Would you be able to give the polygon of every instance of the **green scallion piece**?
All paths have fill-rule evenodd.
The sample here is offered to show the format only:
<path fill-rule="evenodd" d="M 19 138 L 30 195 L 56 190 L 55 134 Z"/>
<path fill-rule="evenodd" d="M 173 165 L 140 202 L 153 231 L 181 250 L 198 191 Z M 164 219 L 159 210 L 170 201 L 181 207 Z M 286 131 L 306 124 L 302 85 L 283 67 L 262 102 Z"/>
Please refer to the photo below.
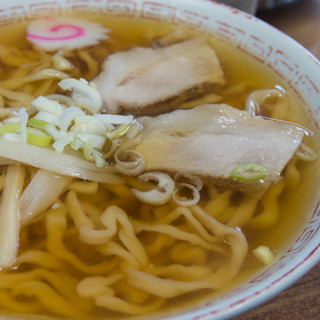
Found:
<path fill-rule="evenodd" d="M 130 125 L 126 124 L 122 124 L 124 125 L 121 125 L 116 129 L 113 131 L 112 132 L 112 139 L 119 138 L 125 135 L 128 131 L 130 127 Z"/>
<path fill-rule="evenodd" d="M 84 142 L 80 139 L 76 137 L 72 142 L 70 145 L 72 149 L 77 150 L 79 150 L 84 144 Z"/>
<path fill-rule="evenodd" d="M 45 126 L 49 124 L 49 123 L 43 120 L 32 118 L 28 121 L 28 125 L 32 127 L 34 127 L 40 129 L 45 129 Z"/>
<path fill-rule="evenodd" d="M 20 130 L 20 123 L 11 123 L 7 124 L 0 126 L 0 135 L 2 135 L 6 133 L 12 133 L 19 132 Z"/>
<path fill-rule="evenodd" d="M 93 147 L 92 152 L 96 165 L 98 166 L 96 167 L 102 167 L 102 168 L 106 166 L 107 163 L 102 153 L 96 149 L 94 148 Z"/>
<path fill-rule="evenodd" d="M 236 180 L 249 181 L 253 181 L 261 179 L 265 179 L 267 175 L 267 170 L 262 166 L 258 164 L 254 163 L 248 163 L 237 166 L 234 170 L 231 175 L 231 178 Z"/>
<path fill-rule="evenodd" d="M 30 144 L 41 147 L 48 147 L 50 144 L 52 140 L 52 137 L 44 133 L 40 130 L 32 128 L 27 128 L 27 143 Z"/>
<path fill-rule="evenodd" d="M 84 158 L 88 161 L 91 161 L 92 159 L 92 150 L 94 147 L 95 140 L 94 137 L 90 137 L 85 143 L 82 149 L 83 149 L 83 154 Z"/>
<path fill-rule="evenodd" d="M 252 252 L 255 257 L 264 265 L 269 265 L 272 261 L 273 263 L 274 257 L 273 252 L 271 251 L 269 247 L 262 245 L 258 246 L 260 247 L 255 248 Z"/>

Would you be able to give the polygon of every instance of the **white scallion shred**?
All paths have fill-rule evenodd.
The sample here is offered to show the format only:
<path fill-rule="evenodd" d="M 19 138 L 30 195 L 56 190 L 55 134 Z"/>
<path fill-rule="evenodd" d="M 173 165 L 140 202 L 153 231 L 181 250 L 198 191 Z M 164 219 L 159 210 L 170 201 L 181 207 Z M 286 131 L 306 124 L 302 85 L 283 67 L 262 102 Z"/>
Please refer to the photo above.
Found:
<path fill-rule="evenodd" d="M 167 174 L 159 172 L 149 172 L 151 173 L 146 173 L 139 176 L 138 179 L 145 182 L 156 182 L 157 184 L 156 188 L 152 189 L 148 191 L 143 191 L 136 189 L 132 189 L 132 191 L 137 198 L 141 201 L 148 204 L 155 205 L 162 205 L 168 202 L 172 196 L 174 192 L 174 186 L 175 188 L 174 182 L 171 177 Z"/>
<path fill-rule="evenodd" d="M 193 185 L 186 183 L 179 183 L 177 187 L 172 196 L 175 203 L 179 205 L 180 206 L 190 206 L 194 205 L 198 203 L 200 199 L 200 194 L 198 188 Z M 191 197 L 181 196 L 179 193 L 185 189 L 191 191 Z"/>
<path fill-rule="evenodd" d="M 61 104 L 62 104 L 67 107 L 67 106 L 71 106 L 76 104 L 75 103 L 71 97 L 61 94 L 49 94 L 51 95 L 46 95 L 46 98 L 52 100 L 53 100 Z"/>
<path fill-rule="evenodd" d="M 98 120 L 94 117 L 89 115 L 86 115 L 82 116 L 77 116 L 74 120 L 74 124 L 71 128 L 70 131 L 77 133 L 85 133 L 94 134 L 98 135 L 105 136 L 109 129 L 103 122 Z"/>
<path fill-rule="evenodd" d="M 52 57 L 53 63 L 55 68 L 59 70 L 71 70 L 73 66 L 71 62 L 65 58 L 63 57 L 64 51 L 65 50 L 61 49 L 59 51 L 55 53 Z"/>
<path fill-rule="evenodd" d="M 127 175 L 136 176 L 142 173 L 144 169 L 145 165 L 145 160 L 142 154 L 134 150 L 129 150 L 131 149 L 126 150 L 118 149 L 118 150 L 114 152 L 115 166 L 119 172 Z"/>
<path fill-rule="evenodd" d="M 255 248 L 252 252 L 255 257 L 264 265 L 266 266 L 273 262 L 274 258 L 274 256 L 272 252 L 269 247 L 262 245 L 258 246 L 260 247 Z"/>
<path fill-rule="evenodd" d="M 64 106 L 63 106 L 56 101 L 45 98 L 47 97 L 40 96 L 39 97 L 35 99 L 32 103 L 32 105 L 36 107 L 39 111 L 46 111 L 54 115 L 59 116 L 64 109 Z"/>
<path fill-rule="evenodd" d="M 81 116 L 85 116 L 85 113 L 79 108 L 75 106 L 71 106 L 66 109 L 59 115 L 60 127 L 62 130 L 67 131 L 71 122 L 77 117 Z"/>
<path fill-rule="evenodd" d="M 21 134 L 17 133 L 6 133 L 2 135 L 2 139 L 8 141 L 15 141 L 20 142 L 22 141 L 21 136 Z"/>
<path fill-rule="evenodd" d="M 187 183 L 195 186 L 198 191 L 200 191 L 201 190 L 203 186 L 203 182 L 202 181 L 199 177 L 192 175 L 188 172 L 186 172 L 180 171 L 174 175 L 174 180 L 176 184 L 183 183 Z"/>
<path fill-rule="evenodd" d="M 56 140 L 53 144 L 53 147 L 57 152 L 62 153 L 66 145 L 70 144 L 74 139 L 73 135 L 67 134 L 65 135 L 64 135 L 60 138 Z"/>
<path fill-rule="evenodd" d="M 75 79 L 69 78 L 61 80 L 58 84 L 63 90 L 72 90 L 71 95 L 72 99 L 76 102 L 77 105 L 87 110 L 93 114 L 99 112 L 102 106 L 102 98 L 98 90 L 93 86 L 83 81 Z"/>
<path fill-rule="evenodd" d="M 20 117 L 18 112 L 17 116 L 14 112 L 14 114 L 12 114 L 12 117 L 4 119 L 3 124 L 5 124 L 16 123 L 20 121 Z"/>
<path fill-rule="evenodd" d="M 97 166 L 98 167 L 102 168 L 106 166 L 107 163 L 102 153 L 97 150 L 98 149 L 93 148 L 92 151 L 91 151 L 94 158 L 95 162 Z"/>
<path fill-rule="evenodd" d="M 72 142 L 70 145 L 72 149 L 77 150 L 78 150 L 84 146 L 84 143 L 80 138 L 76 137 Z"/>
<path fill-rule="evenodd" d="M 44 121 L 50 124 L 54 125 L 58 125 L 59 123 L 59 121 L 58 116 L 47 111 L 39 111 L 34 117 L 35 119 Z"/>
<path fill-rule="evenodd" d="M 65 133 L 66 135 L 66 132 L 63 133 L 62 131 L 58 130 L 56 126 L 54 124 L 50 123 L 49 124 L 45 126 L 45 129 L 48 134 L 52 136 L 54 140 L 57 140 L 62 138 Z"/>
<path fill-rule="evenodd" d="M 314 161 L 317 159 L 317 155 L 314 150 L 309 147 L 304 143 L 301 143 L 299 148 L 296 152 L 296 156 L 300 159 L 306 161 Z"/>
<path fill-rule="evenodd" d="M 37 110 L 36 114 L 29 119 L 25 108 L 21 108 L 20 111 L 13 114 L 5 120 L 10 126 L 5 127 L 0 134 L 3 139 L 14 141 L 22 141 L 26 143 L 33 144 L 44 148 L 49 147 L 60 153 L 64 152 L 67 146 L 76 151 L 81 152 L 84 159 L 91 162 L 94 161 L 98 167 L 103 167 L 107 163 L 106 159 L 114 155 L 120 145 L 123 138 L 125 137 L 126 143 L 136 136 L 140 129 L 132 115 L 127 115 L 99 114 L 102 104 L 102 98 L 95 84 L 84 79 L 79 79 L 67 78 L 59 82 L 59 85 L 62 89 L 71 91 L 71 98 L 62 94 L 49 95 L 48 97 L 40 96 L 33 101 L 32 105 Z M 138 176 L 144 167 L 144 162 L 139 155 L 135 155 L 136 161 L 126 161 L 116 164 L 120 172 L 125 167 L 131 164 L 130 173 Z M 13 130 L 12 125 L 16 128 L 18 123 L 21 128 Z M 34 125 L 37 129 L 37 132 L 34 131 Z M 42 126 L 37 126 L 40 122 Z"/>
<path fill-rule="evenodd" d="M 103 146 L 105 142 L 106 138 L 100 136 L 92 135 L 86 135 L 86 138 L 84 139 L 81 138 L 81 136 L 79 136 L 80 139 L 86 143 L 84 143 L 83 152 L 84 158 L 88 161 L 90 161 L 92 158 L 92 152 L 93 148 L 101 149 Z M 84 134 L 81 135 L 84 136 Z"/>
<path fill-rule="evenodd" d="M 26 130 L 28 119 L 28 115 L 24 107 L 22 108 L 21 108 L 19 112 L 20 118 L 20 126 L 21 138 L 23 142 L 26 142 L 27 140 L 27 134 Z"/>

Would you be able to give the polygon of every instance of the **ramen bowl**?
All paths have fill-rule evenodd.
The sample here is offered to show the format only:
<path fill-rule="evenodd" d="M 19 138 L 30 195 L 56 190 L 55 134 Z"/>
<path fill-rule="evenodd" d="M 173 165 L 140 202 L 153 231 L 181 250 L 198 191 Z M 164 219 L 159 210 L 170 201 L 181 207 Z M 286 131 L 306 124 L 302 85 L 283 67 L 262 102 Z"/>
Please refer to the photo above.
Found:
<path fill-rule="evenodd" d="M 14 0 L 9 2 L 3 1 L 0 5 L 1 14 L 0 19 L 0 26 L 5 26 L 22 22 L 28 22 L 43 16 L 76 15 L 81 17 L 88 15 L 92 16 L 99 15 L 106 18 L 113 16 L 131 18 L 140 18 L 153 21 L 166 22 L 173 25 L 181 25 L 195 31 L 203 31 L 210 34 L 211 38 L 226 44 L 270 71 L 282 80 L 295 95 L 310 122 L 313 126 L 314 135 L 318 136 L 317 130 L 320 126 L 319 106 L 320 96 L 320 63 L 315 57 L 295 41 L 279 31 L 255 17 L 235 9 L 214 1 L 186 0 L 182 1 L 174 0 L 155 0 L 151 1 L 133 0 L 108 0 L 102 1 L 84 0 L 34 1 Z M 308 203 L 303 206 L 306 210 L 298 220 L 301 225 L 290 238 L 281 252 L 275 253 L 275 259 L 271 264 L 262 267 L 217 296 L 179 307 L 150 316 L 146 315 L 133 317 L 136 319 L 199 320 L 225 319 L 232 318 L 262 304 L 290 286 L 313 267 L 320 259 L 319 239 L 320 235 L 319 185 L 316 185 L 308 199 Z"/>

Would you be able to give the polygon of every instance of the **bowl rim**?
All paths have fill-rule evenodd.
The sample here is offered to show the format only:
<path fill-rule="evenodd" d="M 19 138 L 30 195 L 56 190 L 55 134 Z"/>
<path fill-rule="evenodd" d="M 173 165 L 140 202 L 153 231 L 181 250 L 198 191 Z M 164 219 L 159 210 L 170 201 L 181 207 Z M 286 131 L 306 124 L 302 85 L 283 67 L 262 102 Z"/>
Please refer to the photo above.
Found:
<path fill-rule="evenodd" d="M 252 29 L 251 35 L 236 34 L 233 43 L 237 48 L 266 64 L 276 72 L 280 72 L 276 67 L 281 67 L 280 74 L 288 83 L 291 88 L 295 91 L 306 108 L 307 112 L 315 123 L 317 128 L 320 129 L 320 115 L 316 114 L 320 99 L 320 78 L 308 76 L 315 73 L 315 69 L 320 70 L 320 63 L 316 57 L 295 40 L 281 31 L 256 17 L 216 1 L 212 0 L 153 0 L 153 3 L 162 3 L 186 9 L 192 6 L 197 6 L 197 12 L 205 18 L 216 10 L 216 17 L 223 15 L 233 19 L 232 23 L 219 24 L 219 18 L 211 21 L 203 19 L 201 29 L 206 31 L 211 28 L 218 32 L 214 36 L 223 37 L 232 36 L 230 32 L 237 31 L 233 27 L 240 23 L 246 26 L 246 30 Z M 297 236 L 296 241 L 303 236 L 304 231 L 308 232 L 308 225 L 314 220 L 319 228 L 314 230 L 311 238 L 307 238 L 308 242 L 304 242 L 301 250 L 301 244 L 294 242 L 284 254 L 283 262 L 290 261 L 291 257 L 290 253 L 295 254 L 295 244 L 299 248 L 300 262 L 284 265 L 278 270 L 274 270 L 268 281 L 260 280 L 259 290 L 253 284 L 241 298 L 237 300 L 231 295 L 236 289 L 215 300 L 223 306 L 215 310 L 214 301 L 199 309 L 189 309 L 176 316 L 161 317 L 161 319 L 171 319 L 182 320 L 186 319 L 201 320 L 222 319 L 229 319 L 244 313 L 268 301 L 286 289 L 304 275 L 320 261 L 320 243 L 316 239 L 316 235 L 320 235 L 320 196 L 312 206 L 314 212 L 308 217 L 308 221 Z M 15 3 L 24 7 L 25 18 L 29 13 L 26 7 L 36 1 L 28 0 L 16 0 Z M 276 51 L 268 52 L 268 44 L 272 43 L 277 38 L 278 52 L 279 56 L 273 57 Z M 257 51 L 252 50 L 247 41 L 256 39 Z M 7 2 L 0 5 L 5 11 L 14 4 Z M 137 0 L 128 0 L 128 3 L 146 3 L 149 1 Z M 67 0 L 57 0 L 57 5 L 66 4 Z M 271 273 L 272 267 L 282 260 L 278 260 L 275 264 L 264 271 Z M 303 70 L 295 62 L 303 60 Z M 96 5 L 98 1 L 88 0 L 87 3 Z M 191 21 L 184 20 L 182 15 L 177 17 L 186 23 Z M 104 3 L 100 0 L 99 4 L 109 3 L 113 0 L 106 0 Z M 260 38 L 259 34 L 266 31 L 264 38 Z M 262 275 L 250 280 L 251 284 Z M 288 77 L 294 73 L 294 80 Z M 223 25 L 226 30 L 221 30 Z M 290 63 L 289 68 L 285 63 Z M 226 302 L 220 302 L 224 298 Z M 262 52 L 262 57 L 258 55 Z M 291 67 L 295 71 L 290 71 Z"/>

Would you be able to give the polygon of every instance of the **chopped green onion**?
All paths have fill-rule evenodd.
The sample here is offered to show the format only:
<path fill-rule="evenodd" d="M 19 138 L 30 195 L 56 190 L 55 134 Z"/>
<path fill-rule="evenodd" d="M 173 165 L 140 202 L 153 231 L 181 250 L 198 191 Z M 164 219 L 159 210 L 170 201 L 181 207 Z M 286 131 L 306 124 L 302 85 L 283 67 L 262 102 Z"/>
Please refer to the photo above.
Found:
<path fill-rule="evenodd" d="M 274 256 L 272 252 L 269 247 L 262 245 L 260 245 L 260 246 L 253 250 L 252 252 L 255 257 L 263 264 L 265 265 L 269 265 L 274 259 Z"/>
<path fill-rule="evenodd" d="M 59 119 L 59 125 L 62 130 L 67 131 L 70 125 L 74 120 L 76 117 L 81 116 L 85 116 L 85 113 L 79 107 L 71 106 L 67 108 L 60 114 Z"/>
<path fill-rule="evenodd" d="M 12 141 L 22 142 L 21 141 L 21 135 L 20 133 L 10 132 L 9 133 L 5 133 L 1 136 L 3 140 Z"/>
<path fill-rule="evenodd" d="M 91 136 L 85 143 L 83 149 L 83 154 L 84 158 L 88 161 L 90 161 L 92 157 L 92 151 L 95 145 L 95 140 L 94 136 Z"/>
<path fill-rule="evenodd" d="M 27 143 L 30 144 L 41 147 L 48 147 L 50 144 L 52 140 L 52 137 L 46 134 L 42 131 L 34 128 L 27 128 Z"/>
<path fill-rule="evenodd" d="M 27 144 L 43 147 L 51 147 L 59 153 L 63 152 L 65 147 L 71 147 L 72 149 L 81 151 L 84 158 L 88 161 L 95 162 L 97 167 L 105 167 L 107 164 L 107 158 L 113 155 L 121 142 L 122 137 L 126 135 L 126 138 L 131 139 L 137 135 L 140 129 L 140 125 L 135 122 L 133 115 L 125 115 L 103 114 L 98 113 L 102 106 L 102 99 L 97 87 L 94 83 L 89 83 L 83 79 L 78 80 L 70 78 L 67 78 L 57 84 L 63 89 L 72 91 L 71 98 L 61 95 L 40 96 L 33 100 L 31 104 L 38 111 L 29 120 L 29 116 L 24 107 L 19 109 L 19 114 L 14 114 L 5 121 L 5 124 L 0 123 L 0 141 L 6 140 L 23 142 Z M 45 69 L 40 75 L 65 78 L 66 74 L 53 69 Z M 84 108 L 94 114 L 88 114 L 82 109 Z M 143 162 L 139 160 L 138 164 Z M 139 169 L 143 166 L 139 165 Z"/>
<path fill-rule="evenodd" d="M 53 124 L 58 126 L 59 124 L 58 116 L 55 115 L 47 111 L 40 111 L 35 115 L 34 119 L 41 120 L 47 122 L 49 124 Z"/>
<path fill-rule="evenodd" d="M 57 128 L 53 123 L 49 123 L 45 128 L 46 133 L 47 133 L 52 136 L 55 141 L 59 139 L 67 133 L 65 132 L 63 132 L 57 129 Z"/>
<path fill-rule="evenodd" d="M 67 133 L 66 133 L 62 135 L 57 139 L 55 139 L 55 141 L 52 146 L 56 151 L 60 153 L 63 152 L 65 146 L 69 145 L 74 139 L 74 138 L 71 134 Z"/>
<path fill-rule="evenodd" d="M 62 112 L 64 109 L 63 105 L 60 104 L 56 101 L 45 98 L 47 97 L 40 96 L 33 100 L 32 105 L 36 107 L 39 111 L 46 111 L 56 116 L 59 116 Z"/>
<path fill-rule="evenodd" d="M 265 179 L 267 175 L 267 170 L 262 166 L 258 164 L 254 163 L 247 163 L 238 166 L 234 169 L 231 175 L 232 180 L 233 179 L 247 181 L 253 181 L 261 179 Z"/>
<path fill-rule="evenodd" d="M 43 120 L 38 119 L 34 118 L 32 118 L 28 121 L 28 125 L 32 127 L 34 127 L 40 129 L 45 129 L 45 128 L 49 123 Z"/>
<path fill-rule="evenodd" d="M 111 132 L 111 136 L 110 138 L 112 139 L 119 138 L 125 135 L 128 131 L 130 127 L 130 125 L 126 124 L 122 124 L 124 125 L 121 125 L 116 129 Z"/>
<path fill-rule="evenodd" d="M 84 144 L 82 147 L 83 151 L 83 155 L 85 159 L 89 161 L 93 160 L 92 155 L 92 149 L 95 148 L 99 150 L 101 150 L 105 144 L 106 138 L 98 135 L 90 134 L 83 134 L 79 133 L 77 136 L 77 138 L 78 138 L 84 142 Z"/>
<path fill-rule="evenodd" d="M 300 159 L 306 161 L 313 161 L 317 159 L 317 155 L 314 150 L 307 146 L 306 144 L 302 143 L 301 143 L 299 148 L 296 152 L 296 156 Z"/>
<path fill-rule="evenodd" d="M 93 156 L 96 164 L 98 168 L 99 167 L 104 167 L 108 164 L 107 163 L 102 153 L 97 150 L 98 149 L 93 148 L 92 151 Z"/>
<path fill-rule="evenodd" d="M 20 125 L 20 132 L 22 140 L 22 141 L 26 142 L 27 138 L 26 131 L 28 119 L 28 115 L 24 107 L 23 107 L 19 109 Z"/>
<path fill-rule="evenodd" d="M 20 130 L 20 123 L 11 123 L 7 124 L 0 126 L 0 135 L 5 134 L 3 133 L 8 133 L 19 132 Z"/>
<path fill-rule="evenodd" d="M 75 138 L 74 139 L 70 145 L 72 149 L 77 150 L 79 150 L 84 144 L 84 142 L 80 139 L 77 137 Z"/>

